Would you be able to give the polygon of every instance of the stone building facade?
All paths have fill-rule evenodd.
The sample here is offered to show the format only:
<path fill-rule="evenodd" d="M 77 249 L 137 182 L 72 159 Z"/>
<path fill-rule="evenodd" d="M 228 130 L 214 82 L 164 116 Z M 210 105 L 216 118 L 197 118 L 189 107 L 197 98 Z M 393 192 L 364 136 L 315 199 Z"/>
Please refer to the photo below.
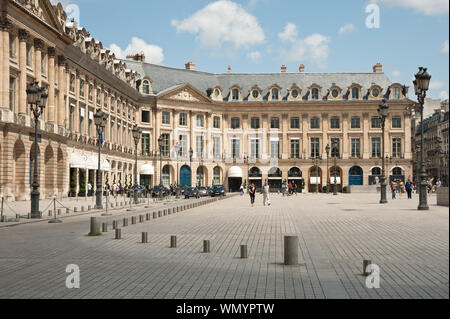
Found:
<path fill-rule="evenodd" d="M 138 147 L 138 177 L 141 184 L 151 187 L 158 184 L 206 185 L 223 184 L 232 191 L 242 184 L 254 183 L 258 186 L 267 180 L 276 190 L 284 179 L 305 184 L 305 190 L 313 191 L 333 181 L 334 169 L 331 154 L 327 165 L 326 146 L 336 140 L 339 145 L 336 172 L 340 190 L 349 185 L 370 185 L 381 172 L 381 130 L 376 108 L 384 97 L 390 108 L 385 134 L 389 176 L 412 178 L 411 115 L 412 101 L 408 99 L 407 91 L 400 83 L 390 83 L 379 62 L 368 73 L 306 73 L 303 64 L 297 72 L 289 73 L 284 65 L 277 74 L 235 74 L 229 66 L 227 74 L 215 74 L 196 71 L 194 63 L 188 62 L 183 70 L 146 63 L 143 54 L 137 54 L 120 60 L 74 21 L 69 21 L 61 5 L 51 5 L 49 1 L 10 0 L 2 2 L 0 21 L 0 92 L 0 194 L 9 200 L 27 200 L 30 196 L 31 166 L 34 160 L 31 152 L 34 138 L 32 119 L 26 101 L 26 87 L 34 80 L 47 87 L 49 95 L 45 112 L 39 123 L 39 151 L 38 160 L 41 197 L 76 195 L 84 196 L 88 182 L 95 186 L 94 180 L 97 167 L 97 138 L 93 115 L 97 109 L 102 109 L 109 117 L 103 135 L 102 160 L 103 184 L 130 186 L 134 178 L 134 158 L 135 146 L 131 129 L 137 124 L 143 132 Z M 175 151 L 175 145 L 181 145 L 180 152 Z"/>

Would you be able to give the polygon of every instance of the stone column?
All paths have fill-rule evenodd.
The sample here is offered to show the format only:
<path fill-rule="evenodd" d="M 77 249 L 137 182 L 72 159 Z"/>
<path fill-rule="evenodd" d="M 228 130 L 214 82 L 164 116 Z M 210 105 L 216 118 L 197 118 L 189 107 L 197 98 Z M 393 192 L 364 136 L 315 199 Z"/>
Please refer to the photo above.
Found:
<path fill-rule="evenodd" d="M 176 133 L 177 121 L 177 112 L 176 110 L 172 110 L 172 130 L 171 147 L 172 147 L 178 142 L 179 138 L 178 138 Z"/>
<path fill-rule="evenodd" d="M 369 117 L 369 113 L 365 112 L 364 114 L 363 112 L 363 159 L 369 159 L 370 157 L 370 150 L 369 131 L 369 124 L 370 126 Z"/>
<path fill-rule="evenodd" d="M 249 155 L 249 144 L 248 142 L 249 136 L 248 136 L 249 118 L 248 114 L 244 114 L 242 117 L 242 126 L 243 130 L 242 139 L 242 156 L 244 157 Z M 242 177 L 245 178 L 245 177 L 246 176 Z"/>
<path fill-rule="evenodd" d="M 40 83 L 41 85 L 41 78 L 42 74 L 41 70 L 42 66 L 42 51 L 44 47 L 44 42 L 40 39 L 35 39 L 34 41 L 35 61 L 34 74 L 35 72 L 36 81 Z"/>
<path fill-rule="evenodd" d="M 411 146 L 411 116 L 409 111 L 406 111 L 404 115 L 404 124 L 405 140 L 402 144 L 404 145 L 404 153 L 405 157 L 404 158 L 409 160 L 412 159 Z"/>
<path fill-rule="evenodd" d="M 206 116 L 206 122 L 205 120 L 206 126 L 206 133 L 207 131 L 206 142 L 205 146 L 206 148 L 206 159 L 209 160 L 213 158 L 213 142 L 212 138 L 211 131 L 213 125 L 212 120 L 212 113 L 207 113 Z M 208 180 L 212 180 L 211 176 L 208 175 Z"/>
<path fill-rule="evenodd" d="M 26 115 L 26 109 L 27 105 L 26 96 L 27 82 L 26 53 L 26 46 L 29 36 L 29 32 L 23 29 L 19 29 L 19 42 L 20 40 L 19 49 L 19 67 L 20 71 L 19 92 L 19 107 L 18 105 L 19 114 Z M 8 82 L 9 84 L 9 79 Z"/>
<path fill-rule="evenodd" d="M 268 114 L 262 114 L 262 139 L 260 145 L 261 145 L 261 149 L 262 159 L 266 159 L 270 158 L 270 141 L 269 130 L 270 132 L 269 123 L 269 118 Z M 264 179 L 263 182 L 264 184 Z"/>
<path fill-rule="evenodd" d="M 348 159 L 349 157 L 349 142 L 348 133 L 349 129 L 348 127 L 349 123 L 348 122 L 349 118 L 349 114 L 347 113 L 343 113 L 342 118 L 343 134 L 342 143 L 342 158 L 344 159 Z"/>
<path fill-rule="evenodd" d="M 281 125 L 282 133 L 282 142 L 280 143 L 281 151 L 281 158 L 284 159 L 288 159 L 289 157 L 289 145 L 288 140 L 289 120 L 289 114 L 282 114 L 282 127 Z"/>
<path fill-rule="evenodd" d="M 64 72 L 65 64 L 65 60 L 64 56 L 58 56 L 58 88 L 59 88 L 57 108 L 57 124 L 59 127 L 63 127 L 66 116 L 65 112 L 66 108 L 64 104 L 64 96 L 66 92 L 65 81 L 64 82 L 65 77 Z"/>
<path fill-rule="evenodd" d="M 74 123 L 74 128 L 73 126 L 74 131 L 80 135 L 82 135 L 82 132 L 80 132 L 80 126 L 79 124 L 81 120 L 80 113 L 80 106 L 79 102 L 80 96 L 79 97 L 80 79 L 80 74 L 79 70 L 76 70 L 74 94 L 75 94 L 76 101 L 75 106 L 73 113 Z"/>
<path fill-rule="evenodd" d="M 48 47 L 48 83 L 49 81 L 48 96 L 47 105 L 46 109 L 48 109 L 48 115 L 47 120 L 51 123 L 55 123 L 55 58 L 56 52 L 55 48 L 50 47 L 49 49 Z"/>
<path fill-rule="evenodd" d="M 228 150 L 228 139 L 227 135 L 228 129 L 228 114 L 223 114 L 222 119 L 222 141 L 221 146 L 223 151 L 222 153 L 225 158 L 225 160 L 228 156 L 229 151 Z M 224 171 L 224 175 L 226 174 Z"/>
<path fill-rule="evenodd" d="M 9 35 L 11 28 L 11 22 L 7 19 L 0 16 L 0 43 L 2 44 L 0 47 L 0 108 L 9 109 L 9 78 L 10 74 L 9 67 Z"/>
<path fill-rule="evenodd" d="M 193 111 L 190 111 L 190 140 L 189 138 L 190 143 L 189 147 L 193 149 L 194 153 L 194 158 L 197 154 L 196 155 L 195 142 L 195 119 L 196 113 L 195 115 Z M 193 180 L 194 182 L 196 181 L 194 180 Z M 192 172 L 191 173 L 192 175 Z"/>

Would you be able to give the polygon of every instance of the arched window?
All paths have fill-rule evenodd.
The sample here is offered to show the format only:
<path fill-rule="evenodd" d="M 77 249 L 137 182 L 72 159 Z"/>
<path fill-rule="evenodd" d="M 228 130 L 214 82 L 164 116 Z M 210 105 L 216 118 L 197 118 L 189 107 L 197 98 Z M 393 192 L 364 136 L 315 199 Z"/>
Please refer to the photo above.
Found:
<path fill-rule="evenodd" d="M 200 186 L 204 186 L 204 170 L 202 166 L 200 166 L 199 168 L 198 166 L 197 173 L 197 186 L 202 187 Z"/>
<path fill-rule="evenodd" d="M 352 99 L 359 99 L 359 88 L 355 87 L 353 87 L 352 90 Z"/>
<path fill-rule="evenodd" d="M 395 167 L 392 172 L 392 175 L 395 176 L 400 176 L 404 175 L 402 173 L 402 169 L 399 167 Z"/>
<path fill-rule="evenodd" d="M 162 182 L 164 186 L 169 186 L 170 184 L 170 167 L 167 165 L 163 167 L 162 174 Z"/>
<path fill-rule="evenodd" d="M 302 177 L 302 173 L 300 169 L 298 167 L 294 167 L 290 169 L 288 173 L 288 177 Z"/>
<path fill-rule="evenodd" d="M 213 185 L 219 185 L 221 184 L 220 181 L 221 170 L 219 166 L 216 166 L 213 171 Z"/>
<path fill-rule="evenodd" d="M 239 90 L 237 89 L 233 89 L 232 92 L 232 100 L 236 100 L 235 101 L 239 100 Z"/>
<path fill-rule="evenodd" d="M 269 170 L 268 175 L 268 177 L 282 177 L 282 171 L 277 167 L 273 167 Z"/>
<path fill-rule="evenodd" d="M 144 80 L 143 83 L 143 93 L 145 94 L 149 94 L 150 92 L 150 87 L 149 82 L 148 80 Z"/>
<path fill-rule="evenodd" d="M 317 88 L 313 88 L 311 91 L 311 95 L 313 96 L 311 96 L 313 100 L 318 100 L 319 98 L 319 89 Z"/>
<path fill-rule="evenodd" d="M 257 167 L 252 167 L 249 171 L 249 177 L 252 178 L 261 178 L 262 176 L 262 171 Z"/>
<path fill-rule="evenodd" d="M 381 176 L 381 168 L 379 167 L 374 167 L 372 170 L 372 176 Z"/>

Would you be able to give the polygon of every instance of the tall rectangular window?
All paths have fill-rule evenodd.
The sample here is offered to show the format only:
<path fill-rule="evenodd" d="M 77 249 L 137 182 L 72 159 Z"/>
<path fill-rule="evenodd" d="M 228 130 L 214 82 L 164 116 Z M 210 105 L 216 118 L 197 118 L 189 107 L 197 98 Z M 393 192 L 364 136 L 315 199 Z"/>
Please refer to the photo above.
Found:
<path fill-rule="evenodd" d="M 199 128 L 203 128 L 204 126 L 204 116 L 202 115 L 197 115 L 196 120 L 196 126 Z"/>
<path fill-rule="evenodd" d="M 279 140 L 271 140 L 270 143 L 270 154 L 271 158 L 279 158 Z"/>
<path fill-rule="evenodd" d="M 360 156 L 360 138 L 351 138 L 351 156 L 354 158 L 359 158 Z"/>
<path fill-rule="evenodd" d="M 221 147 L 220 149 L 221 143 L 221 138 L 217 136 L 216 135 L 213 139 L 213 155 L 215 159 L 217 159 L 221 158 Z"/>
<path fill-rule="evenodd" d="M 359 89 L 357 88 L 352 88 L 352 99 L 359 99 Z"/>
<path fill-rule="evenodd" d="M 70 92 L 74 93 L 75 91 L 75 76 L 76 75 L 72 74 L 70 76 L 70 81 L 69 88 Z"/>
<path fill-rule="evenodd" d="M 181 135 L 179 136 L 180 140 L 180 153 L 182 157 L 187 157 L 187 152 L 188 146 L 187 148 L 188 142 L 188 140 L 187 135 Z"/>
<path fill-rule="evenodd" d="M 9 37 L 9 55 L 11 59 L 14 59 L 16 54 L 15 49 L 15 39 L 14 35 L 10 34 Z"/>
<path fill-rule="evenodd" d="M 315 158 L 320 156 L 320 139 L 318 138 L 311 138 L 311 158 Z"/>
<path fill-rule="evenodd" d="M 255 117 L 253 118 L 251 118 L 251 129 L 259 129 L 260 127 L 260 119 Z"/>
<path fill-rule="evenodd" d="M 179 125 L 182 126 L 187 126 L 187 114 L 185 113 L 180 113 L 179 116 Z"/>
<path fill-rule="evenodd" d="M 379 117 L 372 117 L 371 121 L 371 125 L 372 129 L 377 129 L 381 128 L 381 121 Z"/>
<path fill-rule="evenodd" d="M 331 129 L 340 129 L 340 118 L 338 117 L 333 117 L 332 119 L 331 117 L 330 123 Z"/>
<path fill-rule="evenodd" d="M 381 158 L 381 138 L 379 137 L 373 137 L 372 140 L 372 158 Z"/>
<path fill-rule="evenodd" d="M 402 149 L 402 142 L 400 137 L 394 137 L 392 140 L 392 157 L 396 158 L 400 158 L 401 157 Z"/>
<path fill-rule="evenodd" d="M 279 119 L 278 117 L 274 117 L 272 118 L 271 119 L 271 129 L 279 129 L 280 127 Z"/>
<path fill-rule="evenodd" d="M 291 139 L 290 144 L 290 158 L 294 158 L 296 159 L 300 158 L 300 140 L 298 139 Z"/>
<path fill-rule="evenodd" d="M 340 139 L 338 138 L 331 138 L 331 145 L 337 144 L 336 145 L 336 149 L 334 150 L 332 148 L 332 152 L 334 151 L 334 154 L 332 153 L 332 156 L 334 156 L 339 158 L 340 156 Z"/>
<path fill-rule="evenodd" d="M 236 100 L 235 101 L 239 100 L 239 90 L 237 89 L 233 89 L 232 92 L 232 100 Z"/>
<path fill-rule="evenodd" d="M 402 120 L 400 116 L 396 116 L 392 117 L 392 128 L 402 128 Z"/>
<path fill-rule="evenodd" d="M 162 114 L 162 124 L 170 124 L 170 113 L 166 111 L 163 111 Z"/>
<path fill-rule="evenodd" d="M 88 88 L 88 97 L 89 101 L 92 101 L 93 99 L 93 93 L 92 95 L 93 90 L 93 86 L 91 85 L 89 85 Z"/>
<path fill-rule="evenodd" d="M 142 133 L 142 137 L 141 138 L 142 142 L 141 146 L 142 150 L 142 156 L 149 156 L 150 152 L 150 134 L 148 133 Z"/>
<path fill-rule="evenodd" d="M 298 117 L 292 117 L 290 121 L 290 128 L 293 129 L 300 129 L 300 121 Z"/>
<path fill-rule="evenodd" d="M 82 97 L 84 97 L 84 80 L 82 79 L 80 79 L 80 84 L 79 95 Z"/>
<path fill-rule="evenodd" d="M 253 158 L 259 158 L 259 139 L 255 138 L 250 140 L 250 157 Z"/>
<path fill-rule="evenodd" d="M 162 137 L 162 147 L 161 151 L 163 156 L 166 157 L 170 156 L 169 155 L 170 143 L 170 135 L 166 133 L 165 133 L 161 135 Z"/>
<path fill-rule="evenodd" d="M 79 127 L 79 132 L 81 136 L 83 134 L 84 114 L 84 109 L 82 108 L 80 108 L 80 112 L 79 116 L 80 120 Z"/>
<path fill-rule="evenodd" d="M 400 89 L 398 87 L 394 87 L 393 90 L 393 99 L 397 99 L 396 100 L 400 99 Z"/>
<path fill-rule="evenodd" d="M 31 44 L 27 43 L 26 46 L 26 66 L 31 67 L 32 65 L 32 48 Z"/>
<path fill-rule="evenodd" d="M 213 127 L 216 129 L 220 129 L 221 127 L 220 121 L 220 117 L 216 116 L 213 119 Z"/>
<path fill-rule="evenodd" d="M 231 141 L 231 154 L 232 158 L 240 158 L 240 139 L 236 138 L 233 138 Z"/>
<path fill-rule="evenodd" d="M 13 113 L 15 110 L 15 101 L 16 81 L 14 77 L 10 77 L 9 82 L 9 108 Z"/>
<path fill-rule="evenodd" d="M 93 121 L 90 117 L 88 120 L 88 131 L 87 133 L 90 138 L 91 134 L 93 123 Z"/>
<path fill-rule="evenodd" d="M 199 135 L 200 136 L 196 136 L 196 152 L 197 158 L 201 158 L 203 157 L 204 143 L 203 136 Z"/>
<path fill-rule="evenodd" d="M 150 123 L 150 111 L 146 110 L 142 110 L 141 115 L 142 119 L 140 120 L 144 123 Z"/>
<path fill-rule="evenodd" d="M 101 103 L 101 90 L 99 89 L 97 89 L 96 103 L 99 104 Z"/>
<path fill-rule="evenodd" d="M 354 129 L 360 129 L 361 127 L 360 122 L 360 118 L 358 117 L 352 117 L 351 120 L 351 128 Z"/>

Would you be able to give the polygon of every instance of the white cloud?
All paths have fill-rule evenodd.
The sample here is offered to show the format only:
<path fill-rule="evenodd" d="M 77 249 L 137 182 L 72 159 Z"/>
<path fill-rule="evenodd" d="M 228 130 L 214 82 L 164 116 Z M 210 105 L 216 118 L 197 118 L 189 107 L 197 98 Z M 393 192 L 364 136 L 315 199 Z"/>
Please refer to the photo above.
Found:
<path fill-rule="evenodd" d="M 172 20 L 172 24 L 177 30 L 177 32 L 187 32 L 195 35 L 202 46 L 212 48 L 219 49 L 225 44 L 230 44 L 235 49 L 247 49 L 255 45 L 261 44 L 265 42 L 265 35 L 256 18 L 250 14 L 240 5 L 228 0 L 220 0 L 206 6 L 189 17 L 182 21 Z"/>
<path fill-rule="evenodd" d="M 247 55 L 248 58 L 254 62 L 258 62 L 261 58 L 261 53 L 258 51 L 252 51 L 254 52 L 249 52 Z"/>
<path fill-rule="evenodd" d="M 393 71 L 392 72 L 392 76 L 396 78 L 400 77 L 401 73 L 399 70 L 395 70 Z"/>
<path fill-rule="evenodd" d="M 442 48 L 441 49 L 441 54 L 446 55 L 448 56 L 449 54 L 449 40 L 446 40 L 444 43 Z"/>
<path fill-rule="evenodd" d="M 430 90 L 434 90 L 441 89 L 443 86 L 444 88 L 445 83 L 441 81 L 435 81 L 431 80 L 429 87 Z"/>
<path fill-rule="evenodd" d="M 161 64 L 164 59 L 163 49 L 156 45 L 148 44 L 142 39 L 135 37 L 133 37 L 130 44 L 126 48 L 125 50 L 121 49 L 117 44 L 111 44 L 109 48 L 118 58 L 125 59 L 127 54 L 128 55 L 140 53 L 144 53 L 146 61 L 153 64 Z"/>
<path fill-rule="evenodd" d="M 282 42 L 295 42 L 298 36 L 298 29 L 296 25 L 292 23 L 289 22 L 285 27 L 284 31 L 279 33 L 278 35 Z"/>
<path fill-rule="evenodd" d="M 439 95 L 439 98 L 442 100 L 447 100 L 449 97 L 449 95 L 447 91 L 441 91 Z"/>
<path fill-rule="evenodd" d="M 325 36 L 317 33 L 310 35 L 304 39 L 292 36 L 292 32 L 297 30 L 297 28 L 294 24 L 295 29 L 289 24 L 285 27 L 285 31 L 278 35 L 283 42 L 288 41 L 293 43 L 288 50 L 282 50 L 281 52 L 282 58 L 290 62 L 310 62 L 320 68 L 326 68 L 329 54 L 329 42 L 331 42 L 331 38 Z M 286 30 L 290 30 L 290 32 L 285 32 Z"/>
<path fill-rule="evenodd" d="M 427 1 L 421 0 L 373 0 L 370 2 L 384 4 L 388 6 L 395 7 L 401 7 L 413 9 L 417 11 L 426 15 L 433 15 L 448 14 L 449 10 L 449 0 L 425 0 Z"/>
<path fill-rule="evenodd" d="M 343 26 L 339 29 L 338 34 L 341 35 L 345 33 L 348 33 L 356 31 L 356 26 L 353 24 L 347 24 Z"/>

